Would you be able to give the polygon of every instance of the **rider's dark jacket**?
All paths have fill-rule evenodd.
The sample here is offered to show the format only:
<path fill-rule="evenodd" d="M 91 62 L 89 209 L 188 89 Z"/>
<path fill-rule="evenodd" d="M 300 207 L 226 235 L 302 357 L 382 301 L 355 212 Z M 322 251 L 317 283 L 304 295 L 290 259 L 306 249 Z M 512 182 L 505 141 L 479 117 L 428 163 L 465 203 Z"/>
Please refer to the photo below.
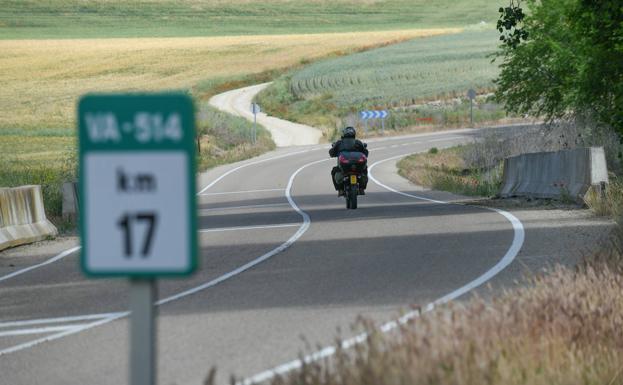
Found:
<path fill-rule="evenodd" d="M 332 148 L 329 151 L 329 155 L 332 157 L 336 157 L 343 151 L 353 151 L 360 152 L 367 156 L 368 156 L 368 150 L 361 141 L 353 138 L 343 138 L 332 144 Z"/>

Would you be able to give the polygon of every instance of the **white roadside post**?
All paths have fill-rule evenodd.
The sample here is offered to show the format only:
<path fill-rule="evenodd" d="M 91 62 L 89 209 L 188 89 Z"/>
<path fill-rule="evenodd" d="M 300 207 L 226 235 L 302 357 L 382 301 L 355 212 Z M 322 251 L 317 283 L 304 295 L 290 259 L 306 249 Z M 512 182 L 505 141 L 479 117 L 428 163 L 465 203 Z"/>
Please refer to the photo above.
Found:
<path fill-rule="evenodd" d="M 251 109 L 254 116 L 253 129 L 253 144 L 255 144 L 257 139 L 257 114 L 261 112 L 260 106 L 256 103 L 252 103 L 251 105 Z"/>
<path fill-rule="evenodd" d="M 475 90 L 473 89 L 469 89 L 467 93 L 467 95 L 470 100 L 470 126 L 473 127 L 473 101 L 477 95 Z"/>
<path fill-rule="evenodd" d="M 185 94 L 135 94 L 97 95 L 84 96 L 78 104 L 79 156 L 79 169 L 81 260 L 82 269 L 87 275 L 102 277 L 126 277 L 130 279 L 130 346 L 130 385 L 152 385 L 156 383 L 155 316 L 156 278 L 164 276 L 183 276 L 191 274 L 197 266 L 197 241 L 195 179 L 195 128 L 193 103 Z"/>

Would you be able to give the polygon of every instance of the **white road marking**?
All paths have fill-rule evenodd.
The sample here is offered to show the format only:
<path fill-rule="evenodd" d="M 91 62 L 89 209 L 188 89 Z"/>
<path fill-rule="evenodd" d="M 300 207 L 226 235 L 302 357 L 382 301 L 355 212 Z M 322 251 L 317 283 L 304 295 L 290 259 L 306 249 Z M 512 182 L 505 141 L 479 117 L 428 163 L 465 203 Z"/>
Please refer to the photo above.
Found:
<path fill-rule="evenodd" d="M 303 216 L 304 222 L 297 232 L 288 241 L 272 251 L 224 275 L 193 289 L 180 293 L 157 302 L 158 305 L 164 304 L 211 287 L 256 265 L 286 249 L 306 232 L 309 226 L 309 221 L 306 226 L 305 217 L 308 221 L 310 217 L 295 204 L 290 195 L 293 178 L 303 169 L 314 164 L 332 159 L 324 159 L 307 164 L 300 168 L 291 176 L 286 193 L 288 200 L 298 213 Z M 8 348 L 0 351 L 0 356 L 33 347 L 44 342 L 56 340 L 128 316 L 131 312 L 124 312 L 110 313 L 106 318 L 69 330 Z M 220 176 L 200 191 L 198 195 L 203 193 L 224 178 L 234 172 L 249 166 L 317 150 L 325 148 L 317 146 L 309 149 L 245 164 L 232 169 Z M 80 249 L 80 246 L 76 246 L 40 264 L 0 277 L 0 282 L 7 279 L 48 264 L 55 262 Z M 367 142 L 381 142 L 401 139 L 400 137 L 375 139 Z M 475 131 L 468 129 L 447 132 L 465 133 Z M 413 135 L 419 137 L 442 134 L 443 133 L 429 133 L 427 134 Z M 37 323 L 41 320 L 34 320 L 30 321 L 19 321 L 23 324 L 29 322 Z M 76 316 L 79 317 L 90 317 L 95 315 Z M 63 317 L 67 319 L 76 317 Z M 376 150 L 387 148 L 381 147 Z M 406 138 L 414 136 L 406 136 Z"/>
<path fill-rule="evenodd" d="M 37 339 L 1 350 L 0 351 L 0 356 L 12 353 L 32 347 L 33 347 L 42 343 L 59 339 L 95 327 L 108 323 L 120 318 L 125 317 L 131 313 L 129 312 L 121 312 L 114 316 L 81 326 L 77 327 L 55 334 Z"/>
<path fill-rule="evenodd" d="M 311 222 L 309 215 L 300 209 L 291 196 L 291 192 L 294 181 L 297 175 L 306 168 L 313 165 L 331 160 L 330 158 L 316 161 L 303 165 L 292 174 L 289 179 L 285 194 L 288 201 L 294 210 L 303 218 L 303 222 L 295 234 L 291 236 L 288 240 L 276 248 L 261 256 L 217 278 L 188 290 L 179 293 L 160 300 L 156 302 L 158 306 L 181 299 L 214 286 L 235 276 L 249 269 L 282 252 L 288 248 L 302 236 L 307 231 L 310 226 Z M 42 343 L 59 339 L 92 328 L 103 325 L 121 318 L 127 317 L 131 312 L 127 311 L 126 312 L 112 313 L 110 317 L 105 318 L 101 320 L 55 334 L 41 338 L 0 350 L 0 356 L 12 353 L 32 347 Z"/>
<path fill-rule="evenodd" d="M 230 210 L 253 209 L 258 208 L 281 207 L 288 206 L 289 208 L 289 203 L 280 203 L 276 204 L 268 204 L 252 205 L 234 206 L 214 207 L 216 208 L 200 209 L 199 211 L 200 213 L 209 212 L 214 212 Z"/>
<path fill-rule="evenodd" d="M 457 137 L 442 138 L 425 141 L 429 143 L 434 142 L 447 141 L 459 139 L 465 139 L 464 137 L 460 137 L 456 136 Z"/>
<path fill-rule="evenodd" d="M 55 262 L 79 250 L 81 248 L 78 246 L 71 248 L 62 252 L 56 256 L 45 261 L 41 263 L 34 265 L 28 267 L 14 272 L 1 277 L 0 278 L 0 282 L 7 280 L 16 276 L 18 276 L 27 272 L 38 268 Z"/>
<path fill-rule="evenodd" d="M 229 192 L 205 194 L 206 191 L 227 176 L 241 169 L 254 165 L 270 161 L 318 150 L 325 149 L 325 146 L 313 146 L 315 147 L 301 151 L 285 154 L 278 156 L 260 160 L 254 162 L 246 163 L 226 172 L 213 181 L 198 192 L 198 195 L 217 195 L 265 191 L 283 191 L 283 189 L 278 189 L 254 190 L 239 192 Z M 49 259 L 39 264 L 28 267 L 0 277 L 0 282 L 14 277 L 55 262 L 81 249 L 77 246 L 62 252 L 56 256 Z M 367 141 L 371 143 L 397 140 L 401 137 L 395 137 L 391 138 L 383 138 Z M 424 134 L 414 135 L 419 137 L 433 135 L 438 135 L 441 133 L 428 133 Z M 467 129 L 465 130 L 460 130 L 450 131 L 447 133 L 454 132 L 470 132 L 475 130 Z M 387 147 L 382 147 L 375 150 L 385 149 Z M 414 144 L 421 142 L 413 142 Z"/>
<path fill-rule="evenodd" d="M 292 227 L 299 227 L 302 225 L 297 223 L 291 224 L 279 224 L 273 225 L 251 226 L 246 226 L 232 227 L 222 228 L 206 229 L 198 230 L 202 233 L 222 232 L 233 231 L 242 231 L 247 230 L 266 229 L 283 228 Z"/>
<path fill-rule="evenodd" d="M 34 334 L 42 334 L 61 331 L 64 331 L 84 326 L 86 324 L 71 324 L 73 325 L 52 326 L 37 328 L 18 329 L 5 331 L 0 331 L 0 337 L 13 336 L 27 335 Z"/>
<path fill-rule="evenodd" d="M 94 314 L 74 316 L 52 318 L 48 318 L 31 320 L 13 321 L 5 322 L 0 323 L 0 328 L 5 328 L 19 326 L 17 327 L 36 325 L 51 324 L 73 322 L 89 320 L 107 318 L 116 315 L 120 313 L 102 313 L 98 314 Z"/>
<path fill-rule="evenodd" d="M 310 226 L 311 222 L 309 215 L 300 209 L 298 205 L 294 201 L 291 195 L 292 186 L 296 177 L 301 171 L 310 166 L 323 162 L 331 160 L 332 159 L 324 159 L 312 162 L 305 165 L 296 170 L 290 177 L 286 190 L 286 198 L 294 210 L 303 218 L 303 222 L 297 232 L 288 239 L 285 243 L 250 262 L 220 277 L 197 287 L 156 302 L 160 305 L 182 298 L 216 285 L 221 282 L 241 273 L 255 266 L 277 254 L 282 252 L 288 248 L 302 236 L 307 231 Z M 0 355 L 3 353 L 0 350 Z"/>
<path fill-rule="evenodd" d="M 198 195 L 202 195 L 207 190 L 227 176 L 241 169 L 254 165 L 270 161 L 313 151 L 317 150 L 322 148 L 314 147 L 306 150 L 285 154 L 278 156 L 244 164 L 230 170 L 217 178 L 199 192 Z M 0 282 L 14 277 L 55 262 L 81 249 L 80 245 L 62 252 L 56 256 L 49 259 L 39 264 L 28 267 L 1 277 L 0 278 Z M 283 189 L 275 189 L 275 191 L 283 191 Z M 228 193 L 214 193 L 217 194 L 230 194 Z"/>
<path fill-rule="evenodd" d="M 276 191 L 282 192 L 286 190 L 284 189 L 259 189 L 257 190 L 235 191 L 226 192 L 208 193 L 201 193 L 198 195 L 205 196 L 227 195 L 238 194 L 256 193 L 263 192 L 278 192 Z"/>
<path fill-rule="evenodd" d="M 511 263 L 512 263 L 522 247 L 525 237 L 525 231 L 521 221 L 511 214 L 503 210 L 482 207 L 485 209 L 496 212 L 502 215 L 511 223 L 514 233 L 513 241 L 506 253 L 492 268 L 474 280 L 427 305 L 422 309 L 409 312 L 398 319 L 384 324 L 378 329 L 385 333 L 397 328 L 400 324 L 404 324 L 424 313 L 432 311 L 436 307 L 446 303 L 463 295 L 491 279 Z M 301 368 L 304 363 L 309 363 L 333 356 L 336 351 L 336 346 L 328 346 L 304 357 L 291 361 L 247 378 L 237 384 L 240 385 L 249 385 L 263 382 L 297 369 Z M 410 155 L 409 153 L 385 159 L 372 164 L 369 169 L 369 179 L 381 187 L 398 194 L 409 197 L 439 204 L 457 204 L 448 202 L 435 200 L 405 193 L 392 188 L 378 181 L 372 174 L 374 167 L 382 163 Z M 362 333 L 341 342 L 341 348 L 346 349 L 364 342 L 368 337 L 367 333 Z"/>
<path fill-rule="evenodd" d="M 274 160 L 292 156 L 305 153 L 316 150 L 316 148 L 311 148 L 313 149 L 309 149 L 292 153 L 285 154 L 278 156 L 260 160 L 244 164 L 236 167 L 226 172 L 213 181 L 201 190 L 199 191 L 199 195 L 202 194 L 221 180 L 227 176 L 239 170 L 250 166 L 259 164 Z"/>

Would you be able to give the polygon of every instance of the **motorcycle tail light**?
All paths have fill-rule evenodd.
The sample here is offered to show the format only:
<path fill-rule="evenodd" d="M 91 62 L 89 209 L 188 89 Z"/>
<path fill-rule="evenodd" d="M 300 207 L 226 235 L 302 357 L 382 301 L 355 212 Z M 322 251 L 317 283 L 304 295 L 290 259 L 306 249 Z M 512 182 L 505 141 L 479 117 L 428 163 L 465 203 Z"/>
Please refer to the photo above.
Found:
<path fill-rule="evenodd" d="M 338 157 L 340 163 L 347 164 L 349 163 L 349 160 L 345 157 L 342 155 L 340 155 L 339 158 Z"/>
<path fill-rule="evenodd" d="M 358 163 L 362 163 L 366 162 L 367 159 L 365 155 L 360 155 L 362 156 L 358 159 Z"/>

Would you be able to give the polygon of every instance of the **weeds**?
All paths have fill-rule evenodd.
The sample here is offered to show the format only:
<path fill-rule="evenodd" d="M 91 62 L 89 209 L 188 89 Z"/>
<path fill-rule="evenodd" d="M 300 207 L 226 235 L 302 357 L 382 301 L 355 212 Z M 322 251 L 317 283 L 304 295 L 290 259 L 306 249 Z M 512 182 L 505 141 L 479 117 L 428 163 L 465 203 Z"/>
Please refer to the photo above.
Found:
<path fill-rule="evenodd" d="M 591 187 L 585 196 L 584 200 L 588 207 L 599 216 L 609 216 L 616 220 L 623 226 L 623 179 L 614 177 L 616 178 L 611 178 L 610 183 L 606 185 L 605 191 L 599 191 L 602 190 L 595 187 Z"/>
<path fill-rule="evenodd" d="M 275 148 L 269 132 L 262 125 L 257 125 L 257 142 L 253 144 L 254 132 L 253 123 L 241 117 L 237 117 L 220 111 L 210 106 L 205 105 L 199 114 L 198 127 L 198 132 L 200 139 L 200 151 L 198 155 L 199 169 L 203 170 L 218 165 L 242 160 L 259 155 Z"/>
<path fill-rule="evenodd" d="M 462 155 L 470 145 L 439 151 L 433 151 L 423 154 L 418 154 L 405 158 L 398 163 L 399 174 L 418 185 L 429 187 L 438 190 L 447 191 L 470 196 L 492 196 L 497 194 L 502 180 L 502 167 L 501 163 L 487 169 L 466 168 Z"/>
<path fill-rule="evenodd" d="M 61 216 L 62 212 L 62 183 L 76 179 L 76 157 L 74 151 L 67 151 L 64 155 L 64 161 L 59 164 L 25 162 L 7 157 L 0 158 L 0 186 L 5 187 L 12 187 L 24 185 L 41 185 L 45 208 L 47 216 L 53 218 L 57 218 Z"/>

